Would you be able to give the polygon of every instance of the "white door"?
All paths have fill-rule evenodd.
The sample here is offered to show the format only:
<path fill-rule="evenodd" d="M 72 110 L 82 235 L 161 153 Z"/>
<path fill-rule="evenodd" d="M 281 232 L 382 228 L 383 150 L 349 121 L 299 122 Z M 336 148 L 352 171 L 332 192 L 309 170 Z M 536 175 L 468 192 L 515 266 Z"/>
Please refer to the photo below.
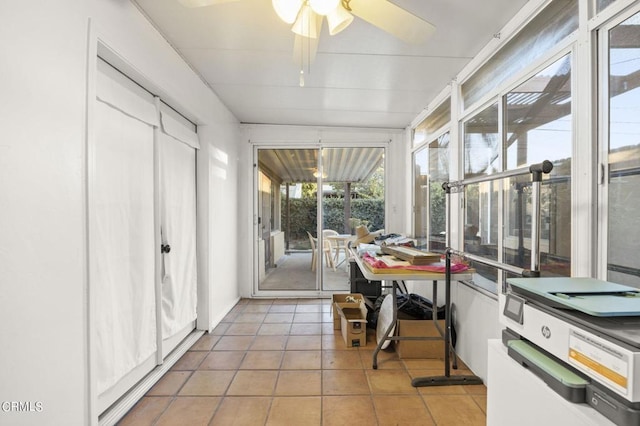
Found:
<path fill-rule="evenodd" d="M 196 190 L 195 173 L 196 149 L 163 133 L 159 133 L 160 163 L 160 208 L 161 238 L 164 249 L 162 256 L 162 287 L 161 285 L 163 358 L 167 356 L 174 347 L 195 328 L 197 292 L 196 255 Z"/>
<path fill-rule="evenodd" d="M 124 111 L 127 106 L 117 107 L 106 94 L 95 102 L 94 126 L 95 137 L 90 148 L 89 177 L 89 234 L 90 288 L 92 303 L 91 316 L 94 330 L 92 352 L 95 361 L 96 385 L 100 412 L 105 409 L 156 365 L 156 306 L 155 297 L 154 166 L 154 126 Z M 112 71 L 106 67 L 98 81 L 108 80 L 102 87 L 114 84 Z M 145 103 L 153 109 L 153 98 L 151 104 Z"/>

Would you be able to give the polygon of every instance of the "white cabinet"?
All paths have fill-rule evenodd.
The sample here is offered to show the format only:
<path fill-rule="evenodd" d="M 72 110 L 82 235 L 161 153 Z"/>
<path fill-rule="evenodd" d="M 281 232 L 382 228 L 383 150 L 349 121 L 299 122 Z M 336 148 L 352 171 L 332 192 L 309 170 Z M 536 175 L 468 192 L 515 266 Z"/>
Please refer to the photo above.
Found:
<path fill-rule="evenodd" d="M 500 340 L 491 339 L 488 345 L 488 379 L 487 426 L 538 426 L 542 425 L 583 426 L 610 426 L 614 424 L 591 407 L 586 404 L 577 404 L 567 401 L 548 386 L 538 377 L 507 355 L 507 350 Z"/>

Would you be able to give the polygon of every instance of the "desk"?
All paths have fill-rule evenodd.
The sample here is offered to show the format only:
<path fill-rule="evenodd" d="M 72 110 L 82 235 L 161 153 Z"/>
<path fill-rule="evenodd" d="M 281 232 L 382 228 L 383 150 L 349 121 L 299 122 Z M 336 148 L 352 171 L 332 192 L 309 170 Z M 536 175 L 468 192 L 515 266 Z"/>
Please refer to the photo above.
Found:
<path fill-rule="evenodd" d="M 387 280 L 392 282 L 392 297 L 393 319 L 390 325 L 385 331 L 373 354 L 373 368 L 377 370 L 377 356 L 386 340 L 429 340 L 434 338 L 428 337 L 409 337 L 389 336 L 397 321 L 397 291 L 399 287 L 398 281 L 408 280 L 419 281 L 432 281 L 433 289 L 433 307 L 437 306 L 437 280 L 446 280 L 446 273 L 416 271 L 392 269 L 382 271 L 378 269 L 374 272 L 351 247 L 351 253 L 357 265 L 365 277 L 372 281 Z M 412 385 L 416 387 L 421 386 L 436 386 L 462 384 L 482 384 L 482 380 L 475 376 L 450 375 L 450 353 L 455 354 L 452 347 L 450 338 L 451 334 L 450 283 L 446 282 L 445 330 L 441 330 L 437 321 L 437 315 L 431 315 L 435 326 L 443 337 L 444 343 L 444 376 L 428 377 L 417 377 L 412 380 Z M 472 270 L 468 270 L 453 274 L 449 278 L 457 280 L 472 280 Z"/>
<path fill-rule="evenodd" d="M 335 252 L 335 259 L 334 261 L 336 268 L 346 261 L 349 257 L 348 242 L 353 240 L 357 237 L 355 235 L 347 234 L 338 234 L 336 235 L 329 235 L 325 236 L 325 239 L 331 242 L 332 246 L 335 244 L 336 251 Z M 338 262 L 340 253 L 341 251 L 344 252 L 344 259 Z"/>

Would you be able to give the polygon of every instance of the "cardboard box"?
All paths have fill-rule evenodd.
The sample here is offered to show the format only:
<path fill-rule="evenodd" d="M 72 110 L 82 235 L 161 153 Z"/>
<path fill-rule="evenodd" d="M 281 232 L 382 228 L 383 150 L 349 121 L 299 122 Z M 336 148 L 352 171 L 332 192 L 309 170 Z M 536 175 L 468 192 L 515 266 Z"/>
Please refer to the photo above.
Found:
<path fill-rule="evenodd" d="M 340 317 L 338 313 L 337 307 L 340 306 L 346 308 L 351 308 L 360 309 L 360 302 L 364 303 L 364 298 L 362 294 L 358 293 L 345 293 L 341 294 L 333 294 L 333 311 L 332 309 L 333 316 L 334 330 L 341 330 L 341 322 Z M 346 298 L 350 296 L 357 300 L 355 303 L 351 302 L 346 302 Z"/>
<path fill-rule="evenodd" d="M 430 358 L 443 359 L 444 355 L 444 341 L 440 334 L 431 320 L 398 320 L 398 328 L 397 335 L 401 337 L 434 337 L 434 340 L 399 340 L 395 341 L 395 349 L 398 354 L 399 358 L 410 359 L 426 359 Z M 445 329 L 445 320 L 437 320 L 443 332 Z"/>
<path fill-rule="evenodd" d="M 347 347 L 362 347 L 366 346 L 367 325 L 366 315 L 367 317 L 367 308 L 363 301 L 361 301 L 358 308 L 350 308 L 344 307 L 339 303 L 335 303 L 341 323 L 341 332 L 344 340 Z"/>

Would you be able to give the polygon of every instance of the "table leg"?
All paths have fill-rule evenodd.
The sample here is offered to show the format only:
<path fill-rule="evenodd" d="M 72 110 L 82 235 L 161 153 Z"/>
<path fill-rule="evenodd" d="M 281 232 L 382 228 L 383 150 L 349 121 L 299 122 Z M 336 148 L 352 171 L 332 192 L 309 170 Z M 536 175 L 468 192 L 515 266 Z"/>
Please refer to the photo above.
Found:
<path fill-rule="evenodd" d="M 396 326 L 397 320 L 397 297 L 396 292 L 397 286 L 397 282 L 394 280 L 392 283 L 392 300 L 393 304 L 392 308 L 393 314 L 393 318 L 391 323 L 385 332 L 383 337 L 378 343 L 373 353 L 372 358 L 372 365 L 373 369 L 377 369 L 377 356 L 383 345 L 386 340 L 388 340 L 388 337 L 392 330 Z"/>
<path fill-rule="evenodd" d="M 445 259 L 446 265 L 445 296 L 445 321 L 444 344 L 445 349 L 444 358 L 444 376 L 422 377 L 417 377 L 412 380 L 412 386 L 416 387 L 423 386 L 436 386 L 455 385 L 478 384 L 483 384 L 482 379 L 476 376 L 450 375 L 450 361 L 451 343 L 450 341 L 451 331 L 451 264 L 450 251 L 447 250 Z M 437 306 L 437 290 L 434 296 L 435 303 Z"/>

